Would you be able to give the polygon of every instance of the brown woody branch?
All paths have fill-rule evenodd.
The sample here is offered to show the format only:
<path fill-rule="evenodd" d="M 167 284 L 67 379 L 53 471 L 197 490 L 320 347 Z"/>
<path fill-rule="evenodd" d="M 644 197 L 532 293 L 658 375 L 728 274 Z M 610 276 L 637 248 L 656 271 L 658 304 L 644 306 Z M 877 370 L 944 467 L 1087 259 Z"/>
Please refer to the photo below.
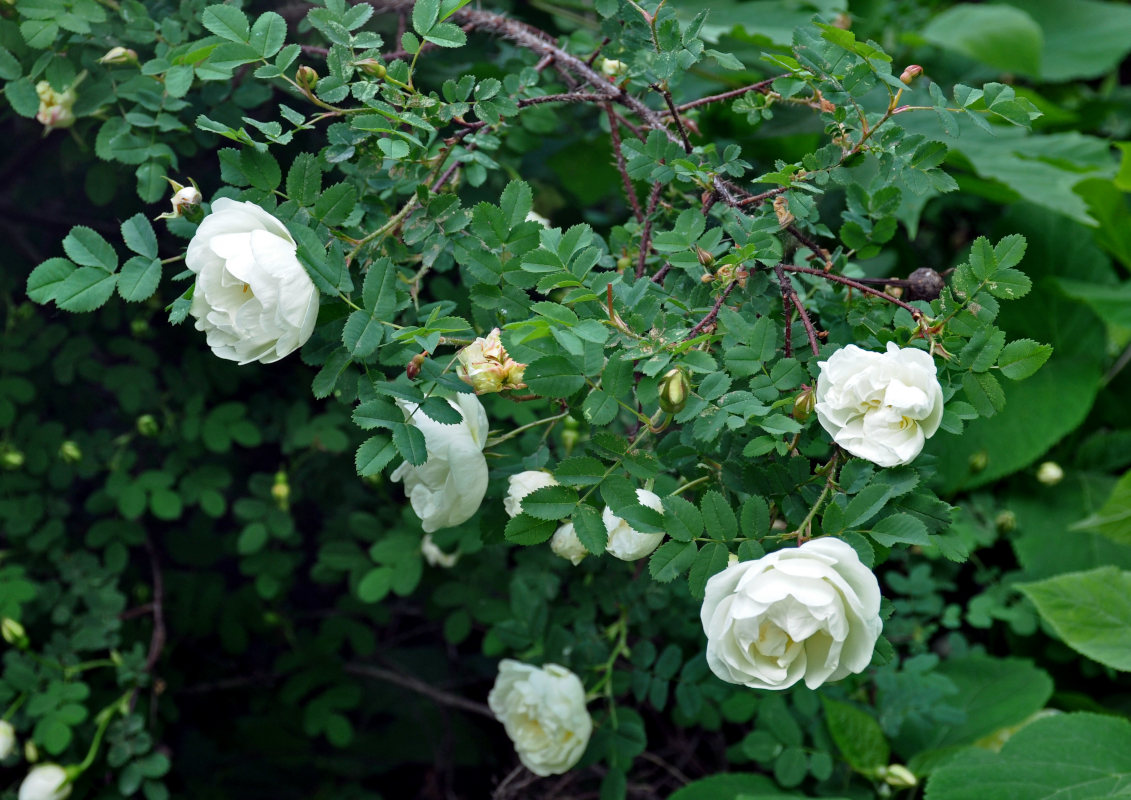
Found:
<path fill-rule="evenodd" d="M 722 306 L 738 284 L 738 280 L 736 279 L 731 281 L 720 295 L 716 299 L 712 308 L 704 318 L 697 323 L 685 337 L 685 341 L 695 338 L 709 326 L 713 324 L 717 318 Z"/>
<path fill-rule="evenodd" d="M 782 264 L 781 268 L 788 272 L 813 275 L 856 289 L 862 292 L 882 299 L 910 312 L 915 320 L 920 320 L 924 316 L 921 310 L 897 298 L 852 279 L 837 274 L 803 266 Z"/>

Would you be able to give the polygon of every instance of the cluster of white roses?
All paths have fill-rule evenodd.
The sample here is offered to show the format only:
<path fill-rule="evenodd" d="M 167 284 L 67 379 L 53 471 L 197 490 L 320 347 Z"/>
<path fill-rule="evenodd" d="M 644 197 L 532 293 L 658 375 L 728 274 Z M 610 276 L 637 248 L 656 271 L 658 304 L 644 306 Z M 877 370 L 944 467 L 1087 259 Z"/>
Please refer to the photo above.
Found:
<path fill-rule="evenodd" d="M 18 792 L 18 800 L 64 800 L 72 793 L 74 776 L 68 769 L 54 763 L 41 763 L 32 767 L 21 783 Z M 15 756 L 18 745 L 15 728 L 6 720 L 0 720 L 0 763 Z"/>
<path fill-rule="evenodd" d="M 784 689 L 802 680 L 811 688 L 867 668 L 881 629 L 879 581 L 846 542 L 820 538 L 746 562 L 735 562 L 708 580 L 701 612 L 710 669 L 724 681 L 762 689 Z M 253 203 L 218 199 L 190 243 L 185 264 L 198 275 L 190 311 L 216 355 L 242 363 L 275 361 L 294 351 L 310 337 L 318 312 L 318 292 L 296 257 L 296 243 L 282 223 Z M 888 344 L 885 353 L 868 352 L 850 344 L 823 361 L 814 396 L 818 421 L 840 447 L 885 468 L 910 463 L 942 420 L 943 398 L 932 357 L 925 351 Z M 402 463 L 391 476 L 401 482 L 426 534 L 421 551 L 430 564 L 451 567 L 459 555 L 443 553 L 431 540 L 431 532 L 465 522 L 479 510 L 488 485 L 488 470 L 483 452 L 488 432 L 487 414 L 475 394 L 459 394 L 446 400 L 463 417 L 458 424 L 442 424 L 426 416 L 417 404 L 397 401 L 407 420 L 424 434 L 428 459 L 420 466 Z M 504 659 L 488 701 L 492 712 L 502 721 L 523 764 L 540 776 L 565 772 L 582 758 L 592 730 L 583 685 L 576 675 L 556 663 L 538 667 Z M 509 358 L 496 329 L 460 352 L 458 373 L 478 394 L 522 387 L 524 365 Z M 616 558 L 630 562 L 648 556 L 662 543 L 665 533 L 640 533 L 605 507 L 606 550 Z M 523 497 L 557 482 L 549 472 L 529 470 L 511 476 L 503 507 L 512 518 L 522 512 Z M 65 797 L 70 785 L 61 767 L 44 765 L 33 770 L 26 781 L 45 788 L 20 799 Z M 588 553 L 570 522 L 563 523 L 551 537 L 551 551 L 577 565 Z M 643 487 L 636 492 L 641 505 L 663 513 L 661 498 Z"/>

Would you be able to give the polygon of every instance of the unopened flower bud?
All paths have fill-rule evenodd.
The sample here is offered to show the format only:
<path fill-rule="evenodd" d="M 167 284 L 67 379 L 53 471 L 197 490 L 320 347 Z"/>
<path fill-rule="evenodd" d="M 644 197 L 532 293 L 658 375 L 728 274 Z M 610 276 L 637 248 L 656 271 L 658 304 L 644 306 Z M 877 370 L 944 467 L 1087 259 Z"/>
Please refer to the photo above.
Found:
<path fill-rule="evenodd" d="M 414 380 L 419 374 L 426 355 L 425 353 L 420 353 L 415 355 L 406 366 L 406 375 L 410 380 Z"/>
<path fill-rule="evenodd" d="M 23 625 L 16 620 L 5 617 L 0 622 L 0 634 L 5 641 L 19 649 L 26 649 L 30 643 Z"/>
<path fill-rule="evenodd" d="M 387 73 L 387 68 L 375 59 L 369 58 L 354 62 L 354 65 L 367 75 L 378 78 L 384 78 Z"/>
<path fill-rule="evenodd" d="M 16 750 L 17 744 L 16 732 L 14 726 L 6 720 L 0 720 L 0 760 L 6 759 Z"/>
<path fill-rule="evenodd" d="M 795 420 L 799 422 L 805 422 L 812 414 L 816 404 L 815 395 L 815 388 L 811 387 L 807 387 L 800 392 L 795 399 L 792 411 L 792 415 Z"/>
<path fill-rule="evenodd" d="M 0 468 L 11 471 L 16 470 L 23 466 L 25 460 L 25 456 L 23 452 L 13 448 L 9 448 L 0 453 Z"/>
<path fill-rule="evenodd" d="M 717 277 L 712 273 L 708 272 L 700 276 L 700 281 L 705 284 L 713 282 Z"/>
<path fill-rule="evenodd" d="M 199 222 L 203 217 L 203 212 L 200 207 L 203 197 L 194 180 L 190 178 L 190 186 L 186 187 L 167 177 L 166 180 L 170 185 L 175 193 L 171 199 L 172 211 L 161 214 L 155 219 L 173 219 L 185 216 L 190 222 Z"/>
<path fill-rule="evenodd" d="M 913 64 L 906 67 L 899 77 L 899 80 L 906 85 L 910 85 L 915 78 L 923 73 L 923 69 L 921 66 Z"/>
<path fill-rule="evenodd" d="M 117 46 L 112 48 L 104 55 L 98 59 L 98 63 L 111 65 L 130 64 L 134 64 L 138 63 L 138 54 L 133 50 L 121 46 Z"/>
<path fill-rule="evenodd" d="M 289 507 L 290 488 L 287 473 L 281 470 L 275 474 L 274 481 L 271 490 L 272 497 L 280 509 L 285 510 Z"/>
<path fill-rule="evenodd" d="M 295 80 L 299 87 L 308 92 L 313 91 L 319 79 L 318 73 L 314 69 L 307 65 L 303 65 L 296 70 Z"/>
<path fill-rule="evenodd" d="M 82 452 L 77 443 L 71 440 L 66 440 L 61 445 L 59 449 L 59 456 L 65 463 L 76 463 L 82 460 Z"/>
<path fill-rule="evenodd" d="M 562 422 L 562 431 L 561 438 L 565 454 L 568 456 L 580 440 L 579 423 L 574 417 L 567 415 Z"/>
<path fill-rule="evenodd" d="M 602 58 L 600 62 L 600 71 L 605 75 L 611 79 L 617 78 L 626 73 L 628 69 L 628 65 L 621 61 L 612 59 L 606 59 Z"/>
<path fill-rule="evenodd" d="M 29 763 L 33 763 L 39 760 L 39 753 L 33 739 L 29 738 L 24 741 L 24 758 Z"/>
<path fill-rule="evenodd" d="M 1050 461 L 1046 461 L 1039 466 L 1037 473 L 1037 480 L 1042 484 L 1048 486 L 1054 486 L 1062 481 L 1064 477 L 1064 471 L 1057 463 Z"/>
<path fill-rule="evenodd" d="M 1009 510 L 1003 510 L 996 515 L 995 520 L 995 526 L 998 532 L 1002 534 L 1008 533 L 1014 530 L 1017 525 L 1017 518 L 1015 513 Z"/>
<path fill-rule="evenodd" d="M 672 368 L 662 377 L 659 388 L 659 406 L 666 414 L 676 414 L 685 407 L 690 391 L 690 382 L 685 372 L 679 368 Z"/>
<path fill-rule="evenodd" d="M 893 764 L 885 767 L 881 767 L 878 771 L 878 776 L 887 784 L 895 788 L 911 788 L 918 785 L 918 778 L 905 766 L 898 764 Z"/>
<path fill-rule="evenodd" d="M 699 263 L 706 269 L 710 270 L 715 263 L 715 257 L 709 252 L 700 247 L 696 246 L 696 252 Z"/>
<path fill-rule="evenodd" d="M 56 92 L 47 80 L 37 82 L 36 90 L 40 103 L 36 118 L 45 128 L 45 132 L 49 132 L 54 129 L 71 127 L 76 119 L 72 109 L 77 98 L 75 87 L 77 82 L 62 92 Z"/>
<path fill-rule="evenodd" d="M 472 387 L 476 394 L 494 393 L 506 389 L 524 388 L 523 377 L 526 364 L 519 363 L 510 358 L 501 341 L 501 331 L 496 327 L 485 337 L 479 337 L 460 351 L 457 355 L 459 363 L 457 370 L 458 377 Z"/>
<path fill-rule="evenodd" d="M 978 473 L 984 470 L 988 464 L 988 453 L 984 450 L 980 450 L 969 456 L 968 463 L 969 468 L 972 473 Z"/>
<path fill-rule="evenodd" d="M 622 272 L 632 266 L 633 260 L 627 255 L 623 255 L 616 261 L 616 267 L 618 272 Z"/>
<path fill-rule="evenodd" d="M 145 437 L 150 438 L 157 436 L 160 429 L 157 421 L 151 414 L 145 414 L 138 417 L 135 424 L 138 433 Z"/>

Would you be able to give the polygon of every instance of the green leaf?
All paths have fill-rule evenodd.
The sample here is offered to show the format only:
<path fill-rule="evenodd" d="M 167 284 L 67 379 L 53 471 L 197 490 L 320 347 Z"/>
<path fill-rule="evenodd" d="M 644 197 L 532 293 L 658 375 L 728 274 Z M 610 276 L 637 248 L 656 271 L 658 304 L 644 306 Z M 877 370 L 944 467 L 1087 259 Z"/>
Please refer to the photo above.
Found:
<path fill-rule="evenodd" d="M 608 532 L 603 523 L 600 512 L 588 505 L 581 504 L 576 507 L 573 513 L 572 520 L 577 534 L 580 541 L 591 554 L 599 555 L 605 551 L 608 539 Z"/>
<path fill-rule="evenodd" d="M 556 521 L 570 517 L 578 503 L 578 494 L 575 489 L 563 485 L 542 487 L 524 496 L 521 501 L 522 513 L 543 520 Z"/>
<path fill-rule="evenodd" d="M 1121 717 L 1082 713 L 1055 715 L 1035 721 L 1014 734 L 996 755 L 979 749 L 963 750 L 932 774 L 926 790 L 930 800 L 1095 800 L 1107 797 L 1127 797 L 1125 788 L 1131 780 L 1131 723 Z"/>
<path fill-rule="evenodd" d="M 27 280 L 27 293 L 30 299 L 37 303 L 44 304 L 55 299 L 58 292 L 65 282 L 76 270 L 76 266 L 68 260 L 60 257 L 48 259 L 40 264 L 32 271 Z"/>
<path fill-rule="evenodd" d="M 997 358 L 997 365 L 1006 377 L 1013 380 L 1020 380 L 1031 376 L 1046 362 L 1053 352 L 1053 348 L 1048 345 L 1042 345 L 1030 339 L 1021 339 L 1008 343 Z"/>
<path fill-rule="evenodd" d="M 126 246 L 132 251 L 148 259 L 156 258 L 158 254 L 158 245 L 156 235 L 150 222 L 143 214 L 137 213 L 121 224 L 121 233 Z"/>
<path fill-rule="evenodd" d="M 81 267 L 66 278 L 55 292 L 54 299 L 59 308 L 73 312 L 87 312 L 95 310 L 104 304 L 112 294 L 117 283 L 118 276 L 93 267 Z"/>
<path fill-rule="evenodd" d="M 606 472 L 605 466 L 598 459 L 588 456 L 580 456 L 567 459 L 560 462 L 553 472 L 555 478 L 562 484 L 568 486 L 585 486 L 600 483 Z"/>
<path fill-rule="evenodd" d="M 144 301 L 153 295 L 159 284 L 162 273 L 162 265 L 160 259 L 136 256 L 127 260 L 123 266 L 118 277 L 117 288 L 119 293 L 124 300 L 132 302 Z"/>
<path fill-rule="evenodd" d="M 282 178 L 281 171 L 277 161 L 267 150 L 260 151 L 252 147 L 243 147 L 240 152 L 240 166 L 248 181 L 256 188 L 270 192 L 279 186 Z"/>
<path fill-rule="evenodd" d="M 289 198 L 302 206 L 310 206 L 316 202 L 320 196 L 322 174 L 316 158 L 313 154 L 304 152 L 296 156 L 287 175 L 286 182 L 286 191 Z"/>
<path fill-rule="evenodd" d="M 21 77 L 22 70 L 18 60 L 12 54 L 7 48 L 0 47 L 0 80 L 7 81 L 15 81 Z"/>
<path fill-rule="evenodd" d="M 531 187 L 526 182 L 519 180 L 511 180 L 500 195 L 500 207 L 503 213 L 503 220 L 506 224 L 509 232 L 525 221 L 533 206 Z M 575 315 L 572 323 L 566 324 L 576 324 L 577 320 Z M 557 305 L 548 303 L 536 305 Z"/>
<path fill-rule="evenodd" d="M 258 17 L 250 32 L 249 43 L 265 58 L 271 57 L 281 49 L 285 41 L 287 30 L 285 21 L 282 16 L 272 11 L 266 11 Z"/>
<path fill-rule="evenodd" d="M 359 310 L 351 313 L 343 329 L 342 336 L 343 343 L 353 359 L 363 359 L 372 354 L 380 344 L 384 335 L 384 324 L 365 310 Z"/>
<path fill-rule="evenodd" d="M 1023 272 L 1013 269 L 999 269 L 993 273 L 992 279 L 987 282 L 986 289 L 995 297 L 1010 300 L 1019 299 L 1029 293 L 1032 287 L 1032 282 Z"/>
<path fill-rule="evenodd" d="M 353 185 L 345 182 L 332 185 L 325 190 L 314 204 L 313 215 L 317 219 L 329 227 L 340 225 L 352 213 L 357 201 L 357 192 Z"/>
<path fill-rule="evenodd" d="M 4 94 L 12 108 L 21 116 L 27 118 L 34 118 L 38 111 L 39 101 L 35 88 L 35 84 L 30 78 L 21 78 L 5 85 Z"/>
<path fill-rule="evenodd" d="M 359 476 L 364 477 L 378 474 L 396 455 L 397 450 L 388 436 L 378 434 L 368 439 L 359 446 L 355 456 L 355 466 Z"/>
<path fill-rule="evenodd" d="M 982 417 L 990 417 L 1005 408 L 1005 396 L 999 383 L 994 376 L 988 373 L 964 373 L 962 381 L 963 389 L 968 400 Z"/>
<path fill-rule="evenodd" d="M 1072 526 L 1073 530 L 1089 530 L 1103 535 L 1115 542 L 1131 545 L 1131 472 L 1126 472 L 1119 480 L 1100 509 Z"/>
<path fill-rule="evenodd" d="M 652 578 L 658 582 L 666 583 L 671 581 L 690 568 L 699 550 L 694 542 L 687 541 L 666 541 L 652 555 L 649 560 L 649 572 Z"/>
<path fill-rule="evenodd" d="M 1041 28 L 1031 16 L 1019 8 L 998 4 L 974 5 L 963 4 L 951 7 L 934 17 L 922 31 L 922 36 L 942 48 L 959 52 L 999 70 L 1035 77 L 1040 74 L 1043 34 Z"/>
<path fill-rule="evenodd" d="M 389 566 L 378 566 L 369 570 L 357 584 L 357 596 L 363 603 L 377 603 L 387 596 L 391 588 L 395 570 Z"/>
<path fill-rule="evenodd" d="M 548 540 L 553 534 L 559 523 L 555 520 L 542 520 L 524 513 L 522 513 L 510 520 L 506 525 L 505 534 L 507 541 L 526 546 L 540 544 Z"/>
<path fill-rule="evenodd" d="M 702 533 L 704 524 L 702 515 L 692 502 L 678 496 L 669 495 L 662 498 L 662 502 L 664 510 L 666 531 L 671 538 L 683 542 L 689 542 Z"/>
<path fill-rule="evenodd" d="M 440 9 L 440 0 L 416 0 L 412 12 L 412 25 L 417 34 L 424 36 L 436 24 Z"/>
<path fill-rule="evenodd" d="M 868 533 L 875 541 L 886 547 L 890 547 L 898 543 L 912 545 L 929 545 L 930 541 L 927 529 L 923 522 L 910 514 L 900 513 L 885 518 L 875 525 Z"/>
<path fill-rule="evenodd" d="M 1088 657 L 1121 671 L 1131 671 L 1131 572 L 1111 566 L 1105 566 L 1090 571 L 1067 573 L 1039 582 L 1016 585 L 1036 606 L 1041 616 L 1070 647 Z"/>
<path fill-rule="evenodd" d="M 760 496 L 754 495 L 744 501 L 740 514 L 741 527 L 740 532 L 742 536 L 761 538 L 769 533 L 770 521 L 769 507 L 765 499 Z"/>
<path fill-rule="evenodd" d="M 593 389 L 582 404 L 582 415 L 589 424 L 596 426 L 603 426 L 615 419 L 620 410 L 617 400 L 607 393 L 599 389 Z M 528 378 L 523 378 L 529 383 Z"/>
<path fill-rule="evenodd" d="M 852 768 L 865 775 L 873 775 L 878 768 L 888 766 L 890 751 L 888 743 L 878 722 L 872 715 L 856 707 L 821 695 L 826 722 L 833 740 Z"/>
<path fill-rule="evenodd" d="M 320 399 L 330 396 L 336 386 L 339 379 L 350 363 L 349 354 L 342 349 L 334 351 L 315 377 L 312 383 L 312 393 L 316 398 Z"/>
<path fill-rule="evenodd" d="M 227 5 L 213 5 L 204 9 L 201 21 L 205 28 L 214 34 L 231 42 L 244 43 L 248 42 L 250 34 L 249 24 L 246 15 L 236 7 Z"/>
<path fill-rule="evenodd" d="M 877 483 L 866 487 L 857 494 L 849 503 L 845 511 L 845 525 L 850 528 L 859 527 L 875 517 L 893 495 L 892 486 L 885 484 Z"/>
<path fill-rule="evenodd" d="M 779 800 L 782 796 L 779 788 L 768 776 L 752 772 L 744 773 L 717 773 L 685 785 L 669 796 L 669 800 L 738 800 L 742 798 L 749 800 Z"/>
<path fill-rule="evenodd" d="M 118 257 L 112 246 L 103 237 L 93 230 L 84 226 L 74 226 L 63 241 L 63 248 L 71 260 L 77 264 L 89 267 L 95 267 L 107 273 L 112 273 L 118 268 Z"/>
<path fill-rule="evenodd" d="M 705 493 L 700 502 L 700 507 L 707 535 L 713 539 L 719 539 L 732 540 L 738 533 L 738 524 L 734 513 L 728 501 L 718 492 L 713 490 Z"/>
<path fill-rule="evenodd" d="M 424 40 L 441 47 L 452 48 L 462 47 L 467 41 L 466 35 L 462 29 L 451 23 L 437 23 L 427 34 L 423 36 Z"/>
<path fill-rule="evenodd" d="M 524 379 L 531 392 L 546 397 L 567 397 L 575 393 L 585 385 L 585 379 L 576 366 L 563 356 L 543 356 L 530 363 L 524 372 Z"/>
<path fill-rule="evenodd" d="M 393 427 L 393 441 L 398 451 L 411 465 L 418 466 L 424 464 L 428 457 L 425 438 L 423 432 L 413 425 L 406 424 Z"/>
<path fill-rule="evenodd" d="M 298 244 L 297 253 L 299 260 L 321 292 L 331 295 L 336 295 L 340 292 L 349 292 L 352 288 L 352 280 L 341 249 L 334 244 L 328 253 L 317 233 L 300 223 L 292 222 L 287 227 Z"/>
<path fill-rule="evenodd" d="M 1002 238 L 994 248 L 994 256 L 999 269 L 1015 267 L 1023 259 L 1027 246 L 1027 242 L 1024 236 L 1020 234 L 1012 234 Z"/>
<path fill-rule="evenodd" d="M 706 582 L 710 577 L 726 568 L 729 561 L 729 551 L 727 547 L 717 542 L 707 542 L 699 551 L 691 568 L 689 576 L 689 588 L 692 596 L 696 599 L 703 599 Z"/>

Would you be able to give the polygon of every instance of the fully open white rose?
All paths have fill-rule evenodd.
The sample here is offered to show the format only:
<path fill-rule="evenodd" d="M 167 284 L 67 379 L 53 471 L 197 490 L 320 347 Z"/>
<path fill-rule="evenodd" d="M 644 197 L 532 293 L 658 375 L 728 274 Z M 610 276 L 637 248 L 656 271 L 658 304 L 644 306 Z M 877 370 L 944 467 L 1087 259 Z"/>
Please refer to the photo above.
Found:
<path fill-rule="evenodd" d="M 578 762 L 586 749 L 592 730 L 592 720 L 586 708 L 585 691 L 580 679 L 568 669 L 556 664 L 548 664 L 540 668 L 506 658 L 500 664 L 497 679 L 488 697 L 488 705 L 513 742 L 520 761 L 532 772 L 540 776 L 564 773 Z"/>
<path fill-rule="evenodd" d="M 486 460 L 482 452 L 488 433 L 488 422 L 485 410 L 475 395 L 462 393 L 448 399 L 449 403 L 464 415 L 460 423 L 447 425 L 431 419 L 413 403 L 397 401 L 409 422 L 424 433 L 428 457 L 424 464 L 416 466 L 404 461 L 391 475 L 391 481 L 404 481 L 405 490 L 414 512 L 421 518 L 423 531 L 430 532 L 457 525 L 467 520 L 478 510 L 487 489 L 488 475 Z"/>
<path fill-rule="evenodd" d="M 33 767 L 21 783 L 18 794 L 18 800 L 63 800 L 71 794 L 73 787 L 64 768 L 56 764 L 46 763 Z"/>
<path fill-rule="evenodd" d="M 0 720 L 0 760 L 5 759 L 15 751 L 17 742 L 16 732 L 12 724 L 5 720 Z"/>
<path fill-rule="evenodd" d="M 550 473 L 540 470 L 527 470 L 511 476 L 508 481 L 508 490 L 503 502 L 507 514 L 513 518 L 522 512 L 521 502 L 522 498 L 538 489 L 559 484 Z"/>
<path fill-rule="evenodd" d="M 723 680 L 753 688 L 785 689 L 803 679 L 810 689 L 865 669 L 871 660 L 875 644 L 881 630 L 879 585 L 874 575 L 860 560 L 853 548 L 839 539 L 821 538 L 771 553 L 755 561 L 735 563 L 708 579 L 700 617 L 707 639 L 706 659 L 712 671 Z"/>
<path fill-rule="evenodd" d="M 665 533 L 644 533 L 636 531 L 624 520 L 614 514 L 607 506 L 602 513 L 602 520 L 608 533 L 607 551 L 616 558 L 626 561 L 634 561 L 650 555 L 661 544 Z M 659 512 L 663 512 L 662 500 L 655 493 L 645 489 L 637 489 L 636 494 L 640 504 Z"/>
<path fill-rule="evenodd" d="M 217 356 L 244 364 L 254 361 L 272 363 L 302 346 L 311 336 L 319 310 L 318 291 L 296 257 L 297 244 L 282 223 L 254 203 L 221 198 L 212 203 L 212 213 L 204 218 L 188 246 L 185 263 L 197 276 L 190 312 L 196 319 L 196 329 L 205 331 L 207 342 Z"/>
<path fill-rule="evenodd" d="M 890 467 L 910 463 L 921 451 L 927 438 L 931 437 L 939 427 L 943 412 L 943 397 L 933 358 L 926 352 L 911 348 L 900 348 L 889 342 L 885 353 L 865 351 L 854 345 L 849 345 L 835 352 L 827 361 L 819 362 L 821 370 L 817 382 L 815 411 L 821 424 L 837 444 L 853 455 L 866 459 L 882 467 Z"/>
<path fill-rule="evenodd" d="M 569 560 L 575 566 L 579 564 L 589 552 L 581 542 L 572 522 L 566 522 L 557 529 L 550 540 L 550 545 L 552 552 L 562 558 Z"/>

